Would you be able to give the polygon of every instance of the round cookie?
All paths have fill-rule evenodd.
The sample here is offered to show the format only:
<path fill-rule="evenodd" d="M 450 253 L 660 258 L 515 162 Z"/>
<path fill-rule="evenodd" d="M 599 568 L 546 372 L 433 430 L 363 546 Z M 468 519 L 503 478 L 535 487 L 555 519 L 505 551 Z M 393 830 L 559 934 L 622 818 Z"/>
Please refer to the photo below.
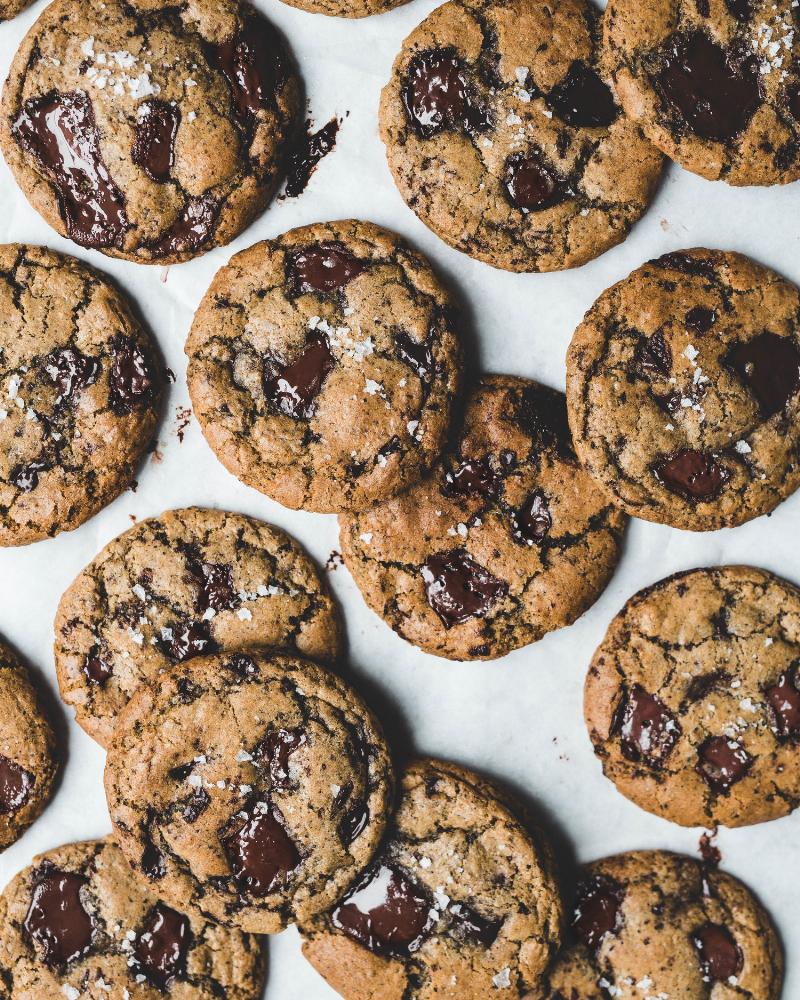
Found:
<path fill-rule="evenodd" d="M 701 531 L 734 526 L 771 511 L 800 485 L 800 395 L 800 328 L 800 290 L 779 275 L 737 254 L 703 248 L 670 253 L 647 263 L 599 296 L 576 331 L 567 356 L 567 392 L 570 422 L 577 452 L 584 466 L 617 505 L 634 516 L 684 529 Z"/>
<path fill-rule="evenodd" d="M 107 0 L 103 3 L 76 4 L 71 0 L 55 0 L 42 14 L 19 47 L 3 94 L 0 141 L 7 163 L 30 203 L 56 230 L 82 246 L 137 262 L 166 264 L 184 261 L 232 240 L 265 208 L 280 179 L 288 138 L 297 124 L 300 107 L 300 85 L 282 40 L 261 14 L 237 0 L 197 0 L 178 6 L 170 0 Z"/>
<path fill-rule="evenodd" d="M 333 601 L 313 562 L 298 543 L 280 529 L 243 515 L 188 507 L 141 522 L 109 543 L 75 580 L 61 599 L 55 622 L 55 662 L 62 698 L 75 709 L 77 722 L 104 747 L 109 744 L 118 716 L 142 680 L 156 679 L 174 663 L 217 650 L 239 651 L 257 647 L 282 647 L 314 660 L 333 660 L 339 649 L 339 622 Z"/>
<path fill-rule="evenodd" d="M 302 227 L 238 253 L 216 276 L 197 313 L 187 344 L 189 387 L 195 412 L 210 445 L 230 473 L 288 507 L 324 512 L 364 508 L 415 483 L 439 455 L 448 430 L 451 407 L 460 383 L 460 353 L 449 296 L 423 257 L 406 246 L 396 235 L 369 223 L 348 220 Z"/>
<path fill-rule="evenodd" d="M 662 851 L 642 851 L 618 855 L 590 864 L 581 875 L 571 922 L 574 945 L 565 949 L 548 975 L 549 989 L 544 992 L 544 1000 L 606 1000 L 611 996 L 626 1000 L 726 1000 L 740 997 L 747 1000 L 779 1000 L 783 975 L 783 959 L 777 935 L 768 914 L 743 883 L 692 858 Z"/>
<path fill-rule="evenodd" d="M 42 812 L 50 798 L 58 766 L 58 758 L 54 734 L 28 673 L 14 653 L 0 642 L 0 851 L 14 843 Z"/>
<path fill-rule="evenodd" d="M 383 13 L 405 4 L 410 0 L 283 0 L 289 5 L 308 12 L 338 17 L 355 18 L 360 18 Z"/>
<path fill-rule="evenodd" d="M 634 595 L 612 622 L 590 665 L 585 688 L 585 714 L 590 735 L 605 772 L 621 792 L 641 807 L 685 826 L 743 826 L 785 816 L 800 803 L 800 609 L 800 589 L 768 573 L 745 566 L 692 570 L 668 578 Z"/>
<path fill-rule="evenodd" d="M 609 0 L 603 32 L 618 94 L 627 114 L 640 125 L 652 142 L 688 170 L 712 180 L 721 179 L 736 185 L 787 183 L 800 178 L 800 20 L 793 0 L 655 0 L 643 7 L 638 0 Z"/>
<path fill-rule="evenodd" d="M 272 933 L 333 905 L 371 861 L 386 825 L 393 789 L 392 768 L 380 727 L 359 696 L 340 679 L 317 666 L 286 654 L 215 654 L 172 669 L 154 686 L 142 684 L 122 713 L 109 748 L 105 777 L 106 794 L 117 840 L 136 873 L 164 900 L 252 933 Z"/>
<path fill-rule="evenodd" d="M 545 633 L 573 622 L 599 597 L 618 562 L 625 519 L 580 468 L 572 450 L 563 394 L 528 380 L 501 375 L 485 375 L 468 399 L 460 439 L 452 450 L 417 487 L 367 512 L 340 517 L 340 543 L 345 562 L 368 605 L 404 638 L 428 652 L 453 659 L 493 659 L 541 638 Z"/>
<path fill-rule="evenodd" d="M 258 938 L 222 927 L 199 914 L 184 915 L 158 901 L 155 895 L 135 879 L 120 849 L 109 839 L 62 846 L 41 855 L 11 881 L 0 898 L 0 978 L 15 1000 L 110 998 L 117 1000 L 159 1000 L 166 994 L 174 1000 L 257 1000 L 262 995 L 266 955 Z"/>
<path fill-rule="evenodd" d="M 599 43 L 601 15 L 589 0 L 559 0 L 545 5 L 532 0 L 451 0 L 432 12 L 406 39 L 381 98 L 380 127 L 392 174 L 403 198 L 426 225 L 451 246 L 479 260 L 510 271 L 549 271 L 578 266 L 620 243 L 650 203 L 662 171 L 662 156 L 618 106 L 610 86 L 610 72 Z"/>
<path fill-rule="evenodd" d="M 78 261 L 41 248 L 21 245 L 0 245 L 0 545 L 24 545 L 78 527 L 131 484 L 138 461 L 149 444 L 157 424 L 162 378 L 152 341 L 133 318 L 125 300 L 103 276 Z"/>
<path fill-rule="evenodd" d="M 0 21 L 9 20 L 14 17 L 32 4 L 35 0 L 0 0 Z"/>
<path fill-rule="evenodd" d="M 500 791 L 480 777 L 453 764 L 427 759 L 414 762 L 402 776 L 400 802 L 377 860 L 334 909 L 301 926 L 304 956 L 345 1000 L 431 1000 L 444 997 L 463 1000 L 493 995 L 496 989 L 509 998 L 523 997 L 536 985 L 560 944 L 562 909 L 549 848 L 537 833 L 524 827 Z"/>

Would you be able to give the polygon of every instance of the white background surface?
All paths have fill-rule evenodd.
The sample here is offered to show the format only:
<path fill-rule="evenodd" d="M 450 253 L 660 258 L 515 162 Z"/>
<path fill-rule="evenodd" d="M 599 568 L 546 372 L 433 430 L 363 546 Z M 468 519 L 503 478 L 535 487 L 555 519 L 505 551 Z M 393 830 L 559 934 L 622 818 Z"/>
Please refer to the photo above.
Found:
<path fill-rule="evenodd" d="M 239 483 L 216 461 L 193 420 L 181 445 L 176 435 L 176 407 L 188 405 L 183 344 L 195 309 L 216 270 L 236 251 L 302 223 L 355 216 L 394 228 L 425 252 L 460 295 L 465 308 L 467 353 L 474 368 L 530 376 L 563 389 L 565 351 L 575 326 L 600 292 L 647 259 L 673 249 L 698 245 L 740 250 L 800 282 L 800 187 L 743 190 L 706 182 L 671 164 L 656 200 L 625 244 L 575 272 L 523 276 L 496 271 L 447 248 L 418 221 L 394 189 L 377 133 L 377 99 L 404 36 L 437 5 L 433 0 L 417 0 L 389 14 L 353 22 L 309 15 L 272 0 L 256 0 L 259 7 L 287 34 L 304 76 L 312 114 L 318 125 L 347 112 L 336 151 L 324 160 L 302 198 L 277 203 L 231 246 L 167 271 L 107 259 L 62 240 L 31 209 L 0 162 L 0 241 L 26 241 L 77 255 L 110 274 L 135 299 L 176 376 L 159 436 L 162 462 L 148 461 L 139 476 L 139 486 L 73 533 L 18 550 L 0 550 L 0 632 L 33 663 L 50 691 L 60 722 L 66 768 L 57 795 L 41 819 L 0 858 L 0 885 L 29 863 L 34 854 L 69 841 L 105 835 L 110 829 L 101 783 L 104 756 L 59 703 L 52 657 L 52 621 L 61 592 L 102 546 L 137 519 L 187 504 L 216 506 L 261 517 L 293 532 L 322 564 L 338 543 L 335 517 L 291 512 Z M 584 861 L 629 848 L 667 848 L 695 853 L 700 830 L 684 830 L 637 809 L 604 780 L 582 723 L 581 702 L 585 668 L 611 617 L 636 590 L 680 568 L 739 561 L 767 568 L 800 584 L 800 494 L 782 505 L 774 515 L 733 530 L 697 536 L 635 520 L 628 531 L 622 563 L 604 596 L 576 625 L 491 664 L 452 664 L 426 655 L 405 643 L 367 609 L 344 567 L 328 576 L 345 614 L 351 673 L 379 713 L 399 749 L 443 756 L 501 777 L 538 809 L 564 858 Z M 720 832 L 723 867 L 746 881 L 770 908 L 782 935 L 789 963 L 784 998 L 800 997 L 800 909 L 797 886 L 800 863 L 800 815 L 754 828 Z M 271 939 L 267 1000 L 330 1000 L 334 995 L 302 958 L 294 929 Z M 45 5 L 41 3 L 0 29 L 0 67 L 3 77 L 21 37 Z"/>

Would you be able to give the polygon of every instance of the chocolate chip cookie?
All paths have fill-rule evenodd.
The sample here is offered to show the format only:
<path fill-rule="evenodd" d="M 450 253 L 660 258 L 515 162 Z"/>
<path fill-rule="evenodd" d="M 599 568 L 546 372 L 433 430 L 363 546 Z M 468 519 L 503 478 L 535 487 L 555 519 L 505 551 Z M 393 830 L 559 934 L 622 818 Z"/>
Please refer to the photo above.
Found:
<path fill-rule="evenodd" d="M 189 357 L 188 379 L 194 410 L 210 445 L 229 472 L 288 507 L 317 511 L 360 510 L 413 484 L 439 455 L 448 429 L 452 403 L 460 385 L 460 351 L 449 296 L 425 260 L 392 233 L 368 223 L 349 220 L 299 228 L 237 254 L 215 278 L 198 311 L 185 349 Z"/>
<path fill-rule="evenodd" d="M 603 31 L 619 97 L 627 113 L 659 148 L 687 169 L 712 180 L 720 178 L 734 185 L 781 184 L 800 178 L 800 18 L 795 0 L 658 0 L 643 7 L 638 0 L 609 0 Z"/>
<path fill-rule="evenodd" d="M 155 432 L 162 379 L 152 342 L 133 318 L 125 300 L 103 276 L 78 261 L 36 246 L 0 245 L 0 545 L 24 545 L 78 527 L 130 485 L 137 463 Z"/>
<path fill-rule="evenodd" d="M 642 851 L 618 855 L 590 864 L 583 872 L 577 890 L 571 924 L 574 944 L 563 952 L 549 974 L 549 990 L 544 993 L 546 1000 L 607 1000 L 610 996 L 626 1000 L 722 1000 L 729 997 L 745 1000 L 778 1000 L 782 991 L 783 961 L 780 944 L 769 916 L 745 885 L 728 874 L 706 867 L 695 859 L 662 851 Z"/>
<path fill-rule="evenodd" d="M 493 996 L 523 997 L 536 985 L 559 946 L 562 910 L 549 849 L 537 833 L 525 827 L 500 791 L 480 777 L 453 764 L 427 759 L 414 762 L 402 776 L 400 802 L 377 860 L 332 910 L 301 926 L 304 955 L 345 1000 L 431 1000 L 435 997 L 472 998 Z"/>
<path fill-rule="evenodd" d="M 0 0 L 0 21 L 8 20 L 14 17 L 29 6 L 34 0 Z"/>
<path fill-rule="evenodd" d="M 239 651 L 257 647 L 282 647 L 322 662 L 334 659 L 339 649 L 339 620 L 326 584 L 301 546 L 281 530 L 249 517 L 221 511 L 191 508 L 172 511 L 142 522 L 109 543 L 79 575 L 61 599 L 55 623 L 55 662 L 63 700 L 74 707 L 78 723 L 103 746 L 108 746 L 118 715 L 143 679 L 155 679 L 174 663 L 219 650 Z"/>
<path fill-rule="evenodd" d="M 290 655 L 253 653 L 214 654 L 174 668 L 154 686 L 142 685 L 121 714 L 109 749 L 105 781 L 110 813 L 119 844 L 134 869 L 162 900 L 252 933 L 272 933 L 329 907 L 343 894 L 373 858 L 386 824 L 393 788 L 392 768 L 380 727 L 358 695 L 335 675 Z"/>
<path fill-rule="evenodd" d="M 0 982 L 16 1000 L 53 1000 L 107 997 L 112 1000 L 158 1000 L 165 995 L 203 1000 L 257 1000 L 262 994 L 266 957 L 258 938 L 222 927 L 197 913 L 186 915 L 167 906 L 134 877 L 120 849 L 108 839 L 62 846 L 39 856 L 8 885 L 0 898 Z"/>
<path fill-rule="evenodd" d="M 417 487 L 367 512 L 340 517 L 340 538 L 344 559 L 368 605 L 405 639 L 433 654 L 454 659 L 493 659 L 541 638 L 545 633 L 573 622 L 599 597 L 617 564 L 625 518 L 582 471 L 572 450 L 563 394 L 536 383 L 512 376 L 485 375 L 468 399 L 459 442 Z"/>
<path fill-rule="evenodd" d="M 691 571 L 674 575 L 635 595 L 613 621 L 590 666 L 585 689 L 585 714 L 589 732 L 605 773 L 622 793 L 645 809 L 684 825 L 741 826 L 785 816 L 800 804 L 800 622 L 800 590 L 767 572 L 735 566 Z"/>
<path fill-rule="evenodd" d="M 26 670 L 17 657 L 5 644 L 0 643 L 0 851 L 15 842 L 43 811 L 50 797 L 58 766 L 58 755 L 53 732 L 41 702 Z"/>
<path fill-rule="evenodd" d="M 779 275 L 735 253 L 695 249 L 670 253 L 645 264 L 601 295 L 576 331 L 567 358 L 567 392 L 570 422 L 576 449 L 586 469 L 614 501 L 631 515 L 689 530 L 710 530 L 734 526 L 769 512 L 800 486 L 800 326 L 800 290 Z"/>
<path fill-rule="evenodd" d="M 82 246 L 133 261 L 164 264 L 183 261 L 232 240 L 263 210 L 279 182 L 288 138 L 299 118 L 300 86 L 282 40 L 260 13 L 236 0 L 197 0 L 178 6 L 170 0 L 107 0 L 103 3 L 76 4 L 70 0 L 55 0 L 34 24 L 14 58 L 4 92 L 0 120 L 0 147 L 23 193 L 50 225 Z"/>
<path fill-rule="evenodd" d="M 361 18 L 382 13 L 403 5 L 409 0 L 283 0 L 289 5 L 309 12 L 331 16 L 353 18 Z"/>
<path fill-rule="evenodd" d="M 451 0 L 431 13 L 405 41 L 381 98 L 381 132 L 393 177 L 404 199 L 426 225 L 451 246 L 491 265 L 513 271 L 551 271 L 581 265 L 621 242 L 649 204 L 661 173 L 663 158 L 619 107 L 610 84 L 610 68 L 599 43 L 601 13 L 587 0 L 561 0 L 543 5 L 532 0 Z"/>

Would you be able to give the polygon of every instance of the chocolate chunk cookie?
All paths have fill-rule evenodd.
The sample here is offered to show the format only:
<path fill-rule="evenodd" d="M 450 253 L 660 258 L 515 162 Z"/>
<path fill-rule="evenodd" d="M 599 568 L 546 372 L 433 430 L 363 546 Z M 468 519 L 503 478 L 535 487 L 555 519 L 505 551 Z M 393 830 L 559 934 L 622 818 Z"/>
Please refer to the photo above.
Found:
<path fill-rule="evenodd" d="M 356 693 L 335 676 L 310 663 L 283 654 L 225 653 L 202 658 L 166 673 L 157 686 L 142 685 L 121 714 L 109 749 L 105 781 L 110 813 L 119 844 L 136 872 L 164 902 L 202 913 L 226 925 L 255 933 L 272 933 L 329 907 L 344 893 L 372 859 L 386 824 L 394 776 L 380 726 Z"/>
<path fill-rule="evenodd" d="M 15 842 L 43 811 L 50 797 L 58 766 L 58 758 L 54 735 L 39 698 L 24 667 L 14 653 L 4 644 L 0 643 L 0 851 Z"/>
<path fill-rule="evenodd" d="M 781 994 L 783 960 L 778 938 L 768 914 L 744 884 L 722 871 L 710 870 L 695 859 L 662 851 L 642 851 L 618 855 L 590 864 L 583 872 L 577 890 L 571 924 L 574 944 L 563 952 L 549 974 L 545 1000 L 607 1000 L 610 996 L 626 1000 L 713 1000 L 736 997 L 742 1000 L 778 1000 Z"/>
<path fill-rule="evenodd" d="M 643 808 L 683 825 L 740 826 L 766 821 L 788 814 L 800 803 L 800 603 L 800 590 L 771 574 L 751 568 L 735 566 L 691 571 L 672 576 L 636 594 L 615 618 L 594 657 L 585 684 L 585 711 L 588 730 L 605 772 L 621 792 Z"/>
<path fill-rule="evenodd" d="M 225 467 L 240 479 L 289 507 L 317 511 L 360 510 L 415 483 L 440 453 L 447 432 L 452 404 L 460 383 L 460 353 L 449 296 L 421 255 L 409 249 L 396 235 L 371 224 L 350 220 L 299 228 L 237 254 L 215 278 L 198 311 L 185 349 L 189 357 L 188 381 L 194 409 L 207 440 Z"/>
<path fill-rule="evenodd" d="M 690 171 L 737 185 L 786 183 L 800 178 L 800 15 L 794 0 L 656 0 L 643 7 L 638 0 L 609 0 L 603 29 L 618 95 L 627 113 L 658 147 Z"/>
<path fill-rule="evenodd" d="M 0 545 L 22 545 L 78 527 L 130 485 L 137 463 L 155 432 L 162 379 L 152 342 L 131 315 L 126 301 L 106 279 L 84 264 L 42 248 L 19 245 L 0 246 Z"/>
<path fill-rule="evenodd" d="M 34 0 L 0 0 L 0 21 L 8 20 L 14 17 L 29 6 Z"/>
<path fill-rule="evenodd" d="M 644 137 L 640 127 L 623 114 L 610 86 L 610 68 L 599 44 L 600 14 L 589 0 L 562 0 L 544 5 L 533 0 L 451 0 L 435 10 L 405 41 L 381 98 L 381 132 L 393 177 L 404 199 L 426 225 L 451 246 L 491 265 L 513 271 L 550 271 L 582 265 L 622 241 L 651 200 L 662 169 L 662 156 Z"/>
<path fill-rule="evenodd" d="M 236 0 L 196 0 L 178 6 L 170 0 L 107 0 L 103 3 L 76 4 L 71 0 L 55 0 L 34 25 L 14 58 L 4 92 L 0 120 L 0 147 L 22 191 L 50 225 L 82 246 L 141 263 L 178 263 L 232 240 L 264 209 L 280 178 L 287 138 L 299 118 L 300 86 L 282 41 L 261 14 Z"/>
<path fill-rule="evenodd" d="M 617 564 L 625 518 L 582 471 L 572 450 L 563 394 L 535 383 L 511 376 L 485 375 L 469 398 L 458 444 L 418 486 L 370 511 L 340 518 L 341 547 L 346 563 L 369 606 L 405 639 L 433 654 L 454 659 L 493 659 L 541 638 L 545 633 L 573 622 L 599 597 Z"/>
<path fill-rule="evenodd" d="M 353 18 L 361 18 L 386 12 L 397 7 L 404 5 L 409 0 L 283 0 L 290 5 L 309 12 L 331 16 Z"/>
<path fill-rule="evenodd" d="M 332 661 L 339 649 L 339 630 L 336 610 L 325 583 L 300 545 L 279 529 L 248 517 L 216 510 L 188 509 L 172 511 L 142 522 L 108 544 L 80 574 L 61 599 L 55 623 L 55 659 L 62 698 L 75 709 L 77 721 L 95 740 L 107 747 L 120 712 L 143 679 L 154 679 L 175 663 L 218 650 L 229 651 L 261 647 L 283 647 L 315 660 Z"/>
<path fill-rule="evenodd" d="M 536 985 L 560 943 L 562 909 L 549 849 L 537 832 L 526 828 L 500 792 L 479 776 L 450 763 L 427 759 L 414 762 L 402 776 L 400 802 L 378 858 L 334 909 L 301 926 L 306 958 L 345 1000 L 430 1000 L 441 997 L 466 999 L 494 996 L 523 997 Z"/>
<path fill-rule="evenodd" d="M 257 1000 L 262 994 L 266 957 L 258 938 L 222 927 L 197 913 L 186 915 L 166 905 L 134 877 L 121 851 L 110 839 L 66 845 L 39 856 L 8 885 L 0 898 L 0 982 L 15 1000 L 73 1000 L 108 997 L 117 1000 L 159 1000 L 165 995 L 196 1000 Z"/>
<path fill-rule="evenodd" d="M 576 450 L 587 470 L 620 507 L 635 516 L 689 530 L 709 530 L 737 525 L 771 511 L 800 485 L 800 326 L 800 291 L 777 274 L 735 253 L 695 249 L 671 253 L 649 262 L 602 294 L 577 328 L 568 353 L 567 398 Z"/>

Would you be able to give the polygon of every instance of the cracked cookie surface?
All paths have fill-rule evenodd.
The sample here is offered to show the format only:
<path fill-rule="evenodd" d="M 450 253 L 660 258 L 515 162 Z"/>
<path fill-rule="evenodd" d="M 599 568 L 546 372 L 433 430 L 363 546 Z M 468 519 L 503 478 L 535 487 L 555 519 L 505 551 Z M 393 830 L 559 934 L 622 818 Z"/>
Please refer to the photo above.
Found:
<path fill-rule="evenodd" d="M 512 271 L 549 271 L 578 266 L 620 243 L 650 203 L 661 173 L 662 156 L 623 113 L 610 88 L 610 73 L 599 43 L 601 13 L 588 0 L 562 0 L 552 5 L 527 0 L 451 0 L 431 13 L 406 39 L 381 97 L 380 126 L 392 175 L 404 199 L 425 224 L 450 245 L 482 261 Z"/>
<path fill-rule="evenodd" d="M 409 0 L 283 0 L 289 5 L 308 12 L 338 17 L 355 18 L 361 18 L 382 13 L 404 5 Z"/>
<path fill-rule="evenodd" d="M 706 866 L 692 858 L 663 851 L 641 851 L 617 855 L 589 864 L 581 874 L 571 920 L 573 944 L 565 949 L 548 974 L 549 988 L 542 994 L 534 993 L 530 1000 L 634 1000 L 779 1000 L 783 975 L 783 959 L 778 938 L 769 916 L 745 884 L 728 874 Z"/>
<path fill-rule="evenodd" d="M 675 251 L 647 263 L 599 296 L 576 331 L 567 356 L 567 394 L 571 427 L 578 455 L 589 473 L 619 506 L 634 516 L 688 530 L 702 531 L 734 526 L 771 511 L 800 486 L 800 290 L 774 272 L 738 254 L 706 249 Z"/>
<path fill-rule="evenodd" d="M 191 508 L 171 511 L 140 523 L 110 542 L 79 575 L 62 597 L 55 621 L 55 661 L 62 698 L 75 709 L 77 721 L 100 745 L 108 746 L 120 711 L 143 680 L 156 679 L 173 664 L 218 650 L 233 651 L 276 646 L 322 662 L 336 658 L 340 639 L 337 613 L 326 585 L 301 545 L 278 528 L 246 516 L 215 510 Z"/>
<path fill-rule="evenodd" d="M 105 780 L 109 809 L 118 842 L 135 871 L 161 899 L 249 932 L 270 934 L 333 905 L 371 861 L 384 831 L 393 791 L 393 772 L 380 726 L 357 694 L 334 674 L 289 655 L 252 652 L 203 657 L 165 673 L 157 686 L 141 685 L 121 715 L 108 751 Z"/>
<path fill-rule="evenodd" d="M 77 5 L 70 0 L 55 0 L 32 27 L 14 58 L 3 95 L 0 141 L 7 163 L 32 206 L 58 231 L 81 245 L 133 261 L 164 264 L 183 261 L 234 239 L 266 206 L 280 178 L 287 139 L 298 121 L 301 89 L 282 40 L 262 15 L 234 0 L 190 0 L 179 6 L 167 0 L 107 0 L 103 4 Z"/>
<path fill-rule="evenodd" d="M 238 478 L 288 507 L 317 511 L 334 511 L 364 508 L 413 484 L 438 457 L 446 437 L 453 401 L 460 386 L 461 360 L 449 296 L 423 257 L 407 247 L 396 235 L 369 223 L 350 220 L 303 227 L 240 252 L 218 273 L 199 308 L 187 344 L 189 387 L 195 412 L 208 442 L 222 463 Z"/>
<path fill-rule="evenodd" d="M 340 516 L 340 541 L 345 562 L 369 606 L 406 640 L 431 653 L 453 659 L 493 659 L 541 638 L 545 633 L 573 622 L 599 597 L 617 564 L 625 519 L 580 468 L 572 450 L 563 394 L 533 382 L 509 376 L 485 375 L 469 397 L 458 443 L 419 485 L 365 513 Z"/>
<path fill-rule="evenodd" d="M 79 526 L 131 485 L 137 464 L 155 432 L 162 378 L 152 341 L 133 318 L 125 300 L 102 275 L 76 260 L 36 246 L 0 245 L 0 546 L 27 544 Z"/>
<path fill-rule="evenodd" d="M 0 21 L 11 19 L 31 5 L 35 0 L 0 0 Z"/>
<path fill-rule="evenodd" d="M 642 6 L 639 0 L 610 0 L 604 20 L 604 37 L 619 97 L 627 113 L 659 148 L 687 169 L 711 180 L 722 179 L 734 185 L 766 185 L 787 183 L 800 177 L 800 16 L 793 0 L 661 0 Z"/>
<path fill-rule="evenodd" d="M 450 763 L 425 758 L 408 766 L 401 779 L 399 805 L 376 861 L 334 909 L 301 926 L 304 956 L 345 1000 L 467 1000 L 492 995 L 522 998 L 537 983 L 560 943 L 562 909 L 549 848 L 535 831 L 526 828 L 502 793 L 480 776 Z"/>
<path fill-rule="evenodd" d="M 668 578 L 634 595 L 612 622 L 590 665 L 585 688 L 585 716 L 589 733 L 605 773 L 622 793 L 641 807 L 682 825 L 741 826 L 771 820 L 790 813 L 800 802 L 800 608 L 800 589 L 768 573 L 745 566 L 692 570 Z"/>
<path fill-rule="evenodd" d="M 158 901 L 157 897 L 134 878 L 121 851 L 110 839 L 65 845 L 35 857 L 32 865 L 18 874 L 0 895 L 0 992 L 17 1000 L 76 1000 L 80 998 L 126 1000 L 158 1000 L 166 995 L 175 1000 L 257 1000 L 262 994 L 266 959 L 259 938 L 222 927 L 196 914 L 184 915 Z"/>

